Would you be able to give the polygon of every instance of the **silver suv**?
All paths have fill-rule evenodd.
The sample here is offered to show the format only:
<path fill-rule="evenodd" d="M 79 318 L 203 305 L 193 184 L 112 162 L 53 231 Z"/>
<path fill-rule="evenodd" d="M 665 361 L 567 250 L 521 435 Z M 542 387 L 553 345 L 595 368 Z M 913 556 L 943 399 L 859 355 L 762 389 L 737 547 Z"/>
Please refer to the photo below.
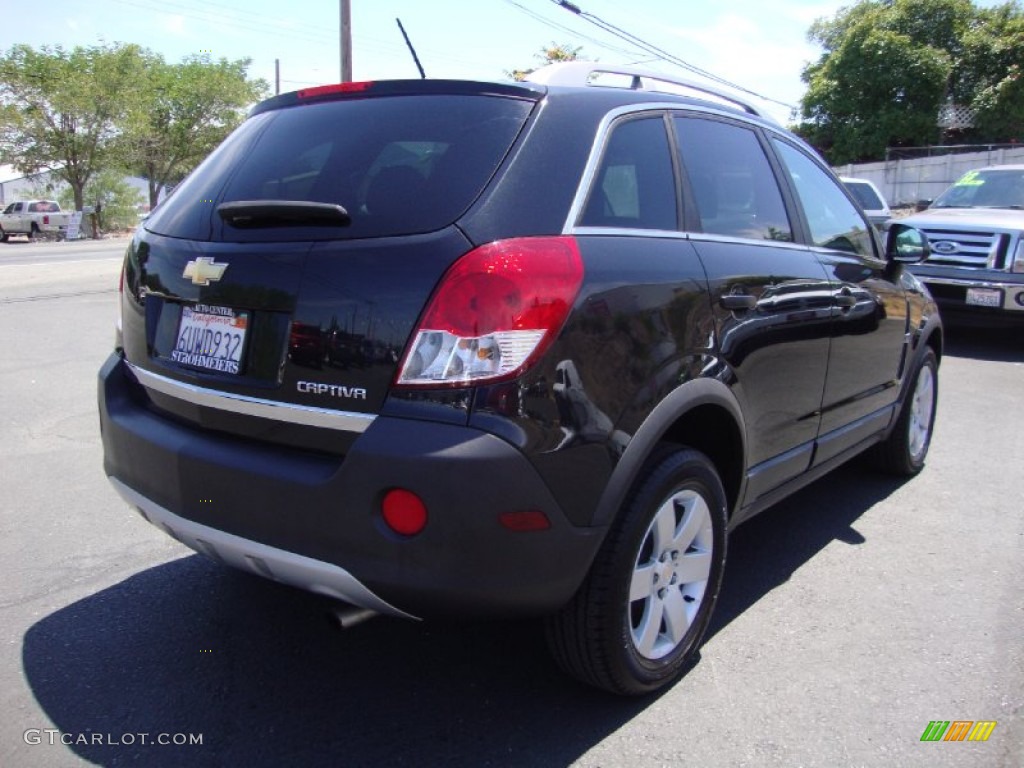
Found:
<path fill-rule="evenodd" d="M 1024 164 L 993 166 L 969 171 L 939 196 L 924 212 L 899 220 L 924 232 L 930 241 L 931 254 L 924 263 L 912 267 L 912 271 L 927 285 L 943 312 L 957 319 L 987 322 L 1005 320 L 1024 321 Z"/>

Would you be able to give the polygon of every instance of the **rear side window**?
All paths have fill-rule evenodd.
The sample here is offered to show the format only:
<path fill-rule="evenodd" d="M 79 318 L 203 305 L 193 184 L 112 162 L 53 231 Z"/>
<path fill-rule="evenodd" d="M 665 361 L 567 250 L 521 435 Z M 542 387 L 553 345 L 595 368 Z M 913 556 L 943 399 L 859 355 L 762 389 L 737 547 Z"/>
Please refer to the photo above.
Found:
<path fill-rule="evenodd" d="M 582 226 L 662 230 L 676 230 L 678 225 L 675 183 L 667 134 L 662 116 L 620 122 L 614 129 L 606 145 L 604 154 L 580 222 Z"/>
<path fill-rule="evenodd" d="M 683 163 L 695 198 L 702 230 L 706 233 L 749 239 L 791 241 L 793 236 L 783 199 L 769 161 L 754 131 L 731 123 L 692 117 L 678 117 L 675 121 Z"/>
<path fill-rule="evenodd" d="M 432 231 L 451 224 L 466 210 L 486 185 L 520 131 L 532 107 L 532 102 L 492 96 L 434 94 L 395 96 L 310 104 L 262 114 L 269 120 L 249 149 L 231 163 L 199 168 L 203 190 L 221 190 L 212 209 L 221 202 L 271 200 L 310 201 L 342 205 L 352 217 L 350 226 L 325 230 L 308 227 L 242 231 L 223 225 L 224 240 L 288 240 L 390 236 Z M 165 205 L 193 206 L 196 201 L 175 194 Z M 163 220 L 173 220 L 166 211 Z"/>

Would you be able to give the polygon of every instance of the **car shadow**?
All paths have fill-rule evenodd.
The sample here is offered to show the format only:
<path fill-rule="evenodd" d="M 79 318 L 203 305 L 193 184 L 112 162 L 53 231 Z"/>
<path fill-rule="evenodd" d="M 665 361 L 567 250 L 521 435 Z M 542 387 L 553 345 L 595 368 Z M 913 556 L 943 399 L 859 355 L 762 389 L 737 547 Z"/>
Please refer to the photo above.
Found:
<path fill-rule="evenodd" d="M 623 699 L 595 691 L 564 676 L 549 659 L 538 624 L 531 622 L 410 622 L 381 618 L 342 632 L 327 620 L 331 601 L 220 567 L 196 555 L 153 567 L 42 618 L 25 633 L 22 651 L 25 677 L 39 704 L 77 756 L 100 765 L 342 764 L 346 765 L 557 766 L 570 764 L 651 705 L 655 698 Z M 710 632 L 719 632 L 833 540 L 863 541 L 850 525 L 867 509 L 898 486 L 898 482 L 853 468 L 843 469 L 741 527 L 733 535 L 725 584 Z M 202 745 L 160 745 L 164 733 L 170 740 L 200 736 Z"/>
<path fill-rule="evenodd" d="M 25 633 L 22 655 L 25 678 L 41 707 L 76 755 L 98 765 L 446 765 L 450 766 L 567 765 L 649 705 L 651 700 L 624 700 L 596 692 L 564 677 L 548 658 L 540 629 L 534 622 L 417 623 L 381 617 L 343 632 L 327 619 L 331 601 L 226 569 L 195 555 L 151 568 L 43 618 Z M 144 744 L 138 734 L 149 734 L 146 741 L 201 735 L 202 745 Z"/>
<path fill-rule="evenodd" d="M 947 320 L 945 324 L 945 354 L 954 357 L 996 362 L 1024 362 L 1024 325 L 984 327 L 972 325 L 959 325 Z"/>
<path fill-rule="evenodd" d="M 866 462 L 857 459 L 833 472 L 738 527 L 730 536 L 724 582 L 708 632 L 708 638 L 724 629 L 733 620 L 771 591 L 786 582 L 802 566 L 828 545 L 836 541 L 856 546 L 865 542 L 864 537 L 853 527 L 855 522 L 874 505 L 888 497 L 906 481 L 900 478 L 879 473 L 865 467 Z"/>

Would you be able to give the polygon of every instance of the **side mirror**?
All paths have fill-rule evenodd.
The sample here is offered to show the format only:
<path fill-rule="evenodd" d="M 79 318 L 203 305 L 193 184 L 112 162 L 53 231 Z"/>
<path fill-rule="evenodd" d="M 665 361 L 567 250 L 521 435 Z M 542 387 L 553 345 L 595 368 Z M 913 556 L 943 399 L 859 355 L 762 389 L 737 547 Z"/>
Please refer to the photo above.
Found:
<path fill-rule="evenodd" d="M 930 249 L 927 238 L 923 232 L 910 226 L 893 221 L 889 227 L 886 239 L 886 257 L 888 261 L 903 264 L 916 264 L 922 262 L 930 256 Z"/>

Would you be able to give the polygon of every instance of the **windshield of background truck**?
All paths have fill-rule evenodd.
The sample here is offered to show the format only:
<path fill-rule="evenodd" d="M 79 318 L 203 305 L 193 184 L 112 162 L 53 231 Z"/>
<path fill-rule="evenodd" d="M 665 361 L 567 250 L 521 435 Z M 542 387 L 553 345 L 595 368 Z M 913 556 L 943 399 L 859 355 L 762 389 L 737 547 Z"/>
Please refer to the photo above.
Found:
<path fill-rule="evenodd" d="M 931 208 L 987 207 L 1024 209 L 1024 168 L 1013 170 L 977 170 L 968 172 L 950 187 L 932 204 Z"/>

